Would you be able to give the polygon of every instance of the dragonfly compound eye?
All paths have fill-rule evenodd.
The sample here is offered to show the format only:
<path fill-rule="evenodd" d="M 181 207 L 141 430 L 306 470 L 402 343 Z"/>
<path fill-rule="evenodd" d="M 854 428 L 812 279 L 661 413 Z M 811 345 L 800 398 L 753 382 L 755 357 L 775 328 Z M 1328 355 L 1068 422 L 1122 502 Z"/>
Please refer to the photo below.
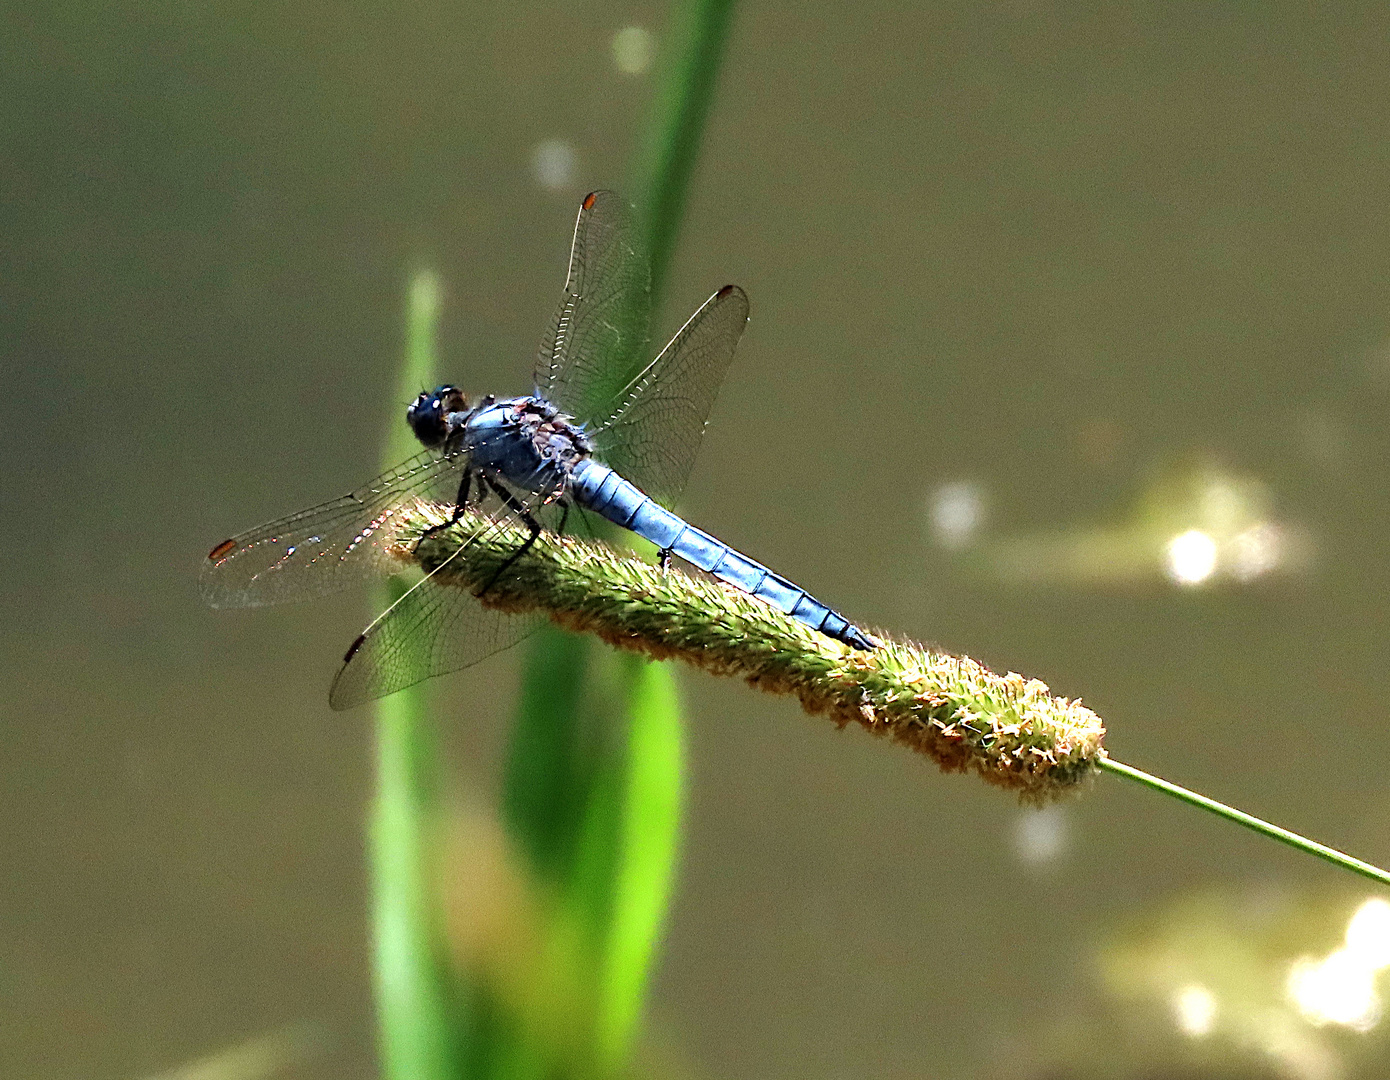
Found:
<path fill-rule="evenodd" d="M 462 393 L 453 387 L 441 386 L 432 391 L 423 393 L 407 408 L 407 421 L 416 437 L 427 447 L 434 447 L 443 443 L 448 433 L 446 418 L 448 411 L 460 411 L 466 404 Z"/>

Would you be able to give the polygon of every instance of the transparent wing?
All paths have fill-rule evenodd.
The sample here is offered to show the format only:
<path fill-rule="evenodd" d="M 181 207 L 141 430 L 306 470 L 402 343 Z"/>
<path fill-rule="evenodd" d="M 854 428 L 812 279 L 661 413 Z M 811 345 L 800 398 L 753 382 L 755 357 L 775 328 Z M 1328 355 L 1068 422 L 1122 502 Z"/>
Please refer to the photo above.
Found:
<path fill-rule="evenodd" d="M 252 529 L 219 544 L 205 560 L 200 577 L 200 593 L 212 607 L 251 607 L 317 597 L 400 568 L 385 551 L 396 536 L 396 523 L 403 509 L 417 499 L 452 503 L 457 498 L 460 472 L 468 457 L 462 453 L 446 457 L 426 451 L 342 497 Z"/>
<path fill-rule="evenodd" d="M 639 363 L 648 339 L 650 276 L 647 256 L 636 247 L 629 204 L 613 192 L 597 191 L 584 198 L 577 218 L 567 280 L 554 325 L 541 344 L 535 372 L 536 392 L 583 424 L 608 416 L 635 364 Z"/>
<path fill-rule="evenodd" d="M 491 513 L 492 524 L 475 535 L 431 573 L 419 581 L 377 618 L 351 646 L 330 690 L 330 706 L 342 711 L 368 700 L 383 697 L 434 676 L 468 667 L 514 644 L 534 631 L 545 616 L 540 611 L 511 614 L 484 606 L 466 587 L 443 583 L 441 571 L 474 545 L 492 539 L 502 530 L 525 535 L 526 529 L 519 510 L 505 507 Z M 524 505 L 528 513 L 543 515 L 542 496 L 530 496 Z"/>
<path fill-rule="evenodd" d="M 736 286 L 726 285 L 709 298 L 684 325 L 662 352 L 628 384 L 618 397 L 618 407 L 590 433 L 597 456 L 663 505 L 671 506 L 685 487 L 712 407 L 748 320 L 749 306 L 745 292 Z"/>

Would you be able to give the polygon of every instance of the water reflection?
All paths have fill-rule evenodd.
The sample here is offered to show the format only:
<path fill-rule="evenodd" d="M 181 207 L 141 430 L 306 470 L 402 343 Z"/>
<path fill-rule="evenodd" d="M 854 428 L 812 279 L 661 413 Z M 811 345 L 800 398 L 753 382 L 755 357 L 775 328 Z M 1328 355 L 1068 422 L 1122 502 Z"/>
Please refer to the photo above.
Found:
<path fill-rule="evenodd" d="M 638 26 L 628 26 L 618 31 L 614 36 L 611 47 L 614 64 L 619 71 L 628 75 L 644 75 L 650 68 L 655 52 L 655 40 L 650 32 Z"/>
<path fill-rule="evenodd" d="M 1277 517 L 1269 488 L 1262 480 L 1205 461 L 1170 466 L 1158 472 L 1116 525 L 1081 525 L 1010 537 L 989 536 L 984 530 L 984 489 L 969 483 L 951 483 L 938 488 L 929 499 L 928 529 L 936 546 L 955 554 L 978 572 L 1002 581 L 1098 587 L 1120 586 L 1163 581 L 1186 589 L 1223 583 L 1245 584 L 1273 575 L 1303 572 L 1311 561 L 1312 545 L 1306 529 Z"/>
<path fill-rule="evenodd" d="M 1186 1053 L 1178 1041 L 1156 1055 L 1151 1044 L 1142 1053 L 1151 1063 L 1164 1057 L 1189 1062 L 1200 1039 L 1202 1060 L 1263 1065 L 1293 1080 L 1329 1080 L 1362 1075 L 1355 1067 L 1363 1059 L 1369 1062 L 1386 1035 L 1378 1026 L 1381 1014 L 1377 983 L 1390 962 L 1390 903 L 1378 898 L 1349 903 L 1345 898 L 1304 898 L 1208 894 L 1186 897 L 1157 912 L 1102 949 L 1099 955 L 1102 987 L 1132 1033 L 1144 1029 L 1144 1016 L 1161 1026 L 1164 1022 L 1193 1049 Z M 1322 953 L 1316 947 L 1345 926 L 1342 946 Z"/>
<path fill-rule="evenodd" d="M 1322 958 L 1303 957 L 1294 963 L 1287 981 L 1287 995 L 1305 1019 L 1316 1025 L 1335 1024 L 1363 1032 L 1371 1030 L 1381 1020 L 1381 1002 L 1376 988 L 1377 976 L 1390 965 L 1390 903 L 1374 897 L 1361 905 L 1349 921 L 1344 945 Z"/>
<path fill-rule="evenodd" d="M 1203 1037 L 1211 1032 L 1218 1013 L 1218 1004 L 1214 995 L 1205 987 L 1198 984 L 1190 984 L 1178 990 L 1173 1002 L 1178 1026 L 1183 1033 L 1195 1038 Z"/>
<path fill-rule="evenodd" d="M 542 141 L 533 148 L 531 164 L 533 176 L 537 184 L 549 191 L 562 191 L 568 189 L 574 181 L 578 166 L 578 155 L 572 144 L 562 139 L 552 138 Z"/>
<path fill-rule="evenodd" d="M 1056 862 L 1065 853 L 1069 839 L 1069 815 L 1065 806 L 1055 804 L 1047 807 L 1022 810 L 1016 820 L 1013 839 L 1015 851 L 1020 861 L 1030 867 L 1040 868 Z"/>
<path fill-rule="evenodd" d="M 932 536 L 939 545 L 948 550 L 955 551 L 968 547 L 975 539 L 985 521 L 985 493 L 983 487 L 971 481 L 958 481 L 941 485 L 930 497 L 928 505 L 928 523 Z"/>
<path fill-rule="evenodd" d="M 160 1073 L 148 1080 L 269 1080 L 274 1076 L 286 1075 L 327 1050 L 329 1041 L 327 1029 L 319 1023 L 306 1021 L 259 1035 L 210 1055 Z"/>

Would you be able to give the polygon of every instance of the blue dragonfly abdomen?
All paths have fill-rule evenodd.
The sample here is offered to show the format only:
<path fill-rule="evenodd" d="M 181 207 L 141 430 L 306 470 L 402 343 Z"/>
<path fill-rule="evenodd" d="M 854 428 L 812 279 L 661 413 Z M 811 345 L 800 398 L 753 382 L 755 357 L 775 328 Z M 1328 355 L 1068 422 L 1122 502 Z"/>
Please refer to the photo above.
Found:
<path fill-rule="evenodd" d="M 857 649 L 874 649 L 880 643 L 798 586 L 669 511 L 610 468 L 586 456 L 571 471 L 569 491 L 578 504 L 631 531 L 740 590 L 758 598 L 816 630 Z"/>

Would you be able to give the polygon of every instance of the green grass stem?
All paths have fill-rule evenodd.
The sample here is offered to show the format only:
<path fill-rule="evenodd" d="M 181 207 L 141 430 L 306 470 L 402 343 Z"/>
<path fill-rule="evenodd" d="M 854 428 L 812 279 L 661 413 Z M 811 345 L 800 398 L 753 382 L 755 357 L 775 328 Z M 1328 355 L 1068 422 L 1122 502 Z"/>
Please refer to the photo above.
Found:
<path fill-rule="evenodd" d="M 556 900 L 552 918 L 579 928 L 584 956 L 580 978 L 567 992 L 585 997 L 582 1010 L 591 1018 L 585 1050 L 561 1063 L 563 1073 L 605 1075 L 620 1071 L 636 1036 L 674 877 L 683 787 L 682 723 L 673 673 L 666 667 L 628 656 L 616 664 L 582 636 L 545 629 L 528 648 L 503 790 L 503 811 L 511 839 Z M 652 305 L 658 308 L 715 83 L 732 5 L 731 0 L 695 0 L 675 6 L 658 63 L 653 103 L 626 193 L 638 203 L 636 247 L 650 258 Z M 649 356 L 617 354 L 603 357 L 619 386 Z M 501 1033 L 498 1046 L 514 1039 Z"/>
<path fill-rule="evenodd" d="M 646 986 L 674 884 L 674 872 L 684 791 L 684 744 L 679 697 L 667 667 L 626 656 L 626 686 L 628 698 L 627 740 L 617 847 L 621 853 L 612 884 L 609 931 L 602 944 L 595 1038 L 597 1059 L 610 1069 L 618 1068 L 626 1057 L 640 1020 Z"/>
<path fill-rule="evenodd" d="M 382 700 L 376 706 L 376 789 L 371 812 L 370 838 L 372 870 L 375 983 L 382 1071 L 387 1080 L 458 1080 L 460 1053 L 451 1011 L 451 982 L 438 922 L 433 861 L 440 818 L 439 733 L 428 706 L 426 685 L 419 685 Z M 382 457 L 388 467 L 410 456 L 412 437 L 394 407 L 433 383 L 440 287 L 436 276 L 425 270 L 413 276 L 408 290 L 405 352 Z M 379 611 L 402 595 L 409 582 L 393 576 L 376 598 Z"/>
<path fill-rule="evenodd" d="M 636 159 L 631 194 L 637 200 L 642 238 L 651 262 L 651 289 L 654 309 L 659 310 L 666 275 L 675 246 L 690 181 L 712 100 L 734 6 L 732 0 L 696 0 L 676 7 L 659 59 L 659 76 L 649 122 Z"/>
<path fill-rule="evenodd" d="M 1135 781 L 1187 804 L 1200 808 L 1263 835 L 1385 885 L 1390 885 L 1390 872 L 1307 838 L 1213 799 L 1114 759 L 1102 751 L 1095 760 L 1095 768 Z"/>

